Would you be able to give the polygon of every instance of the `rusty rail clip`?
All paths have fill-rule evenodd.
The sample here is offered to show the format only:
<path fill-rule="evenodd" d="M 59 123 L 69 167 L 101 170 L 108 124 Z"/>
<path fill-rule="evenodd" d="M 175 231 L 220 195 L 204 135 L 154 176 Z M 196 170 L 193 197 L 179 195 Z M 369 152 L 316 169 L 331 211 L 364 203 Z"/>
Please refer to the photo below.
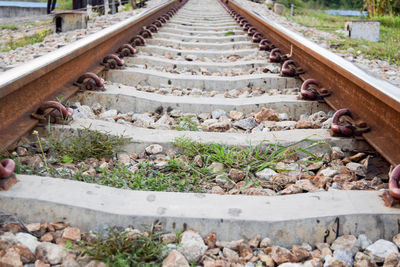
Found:
<path fill-rule="evenodd" d="M 144 46 L 146 45 L 146 41 L 145 40 L 142 36 L 138 35 L 134 37 L 130 40 L 131 45 L 134 46 Z"/>
<path fill-rule="evenodd" d="M 136 49 L 129 44 L 123 44 L 118 50 L 117 52 L 120 58 L 131 56 L 132 56 L 137 53 Z"/>
<path fill-rule="evenodd" d="M 98 77 L 95 73 L 87 72 L 79 77 L 79 79 L 73 84 L 76 86 L 78 86 L 81 91 L 88 90 L 94 90 L 105 91 L 104 84 L 104 80 Z"/>
<path fill-rule="evenodd" d="M 356 121 L 352 118 L 352 114 L 350 110 L 348 109 L 338 109 L 333 116 L 333 118 L 331 126 L 331 135 L 334 136 L 358 136 L 365 132 L 369 131 L 370 130 L 366 123 L 365 122 L 360 120 Z"/>
<path fill-rule="evenodd" d="M 37 112 L 31 114 L 32 117 L 39 120 L 39 121 L 43 123 L 47 122 L 47 118 L 49 118 L 51 123 L 66 124 L 72 117 L 73 113 L 73 109 L 65 107 L 62 103 L 55 101 L 44 101 L 40 106 Z M 46 113 L 47 108 L 48 109 L 52 109 L 52 111 L 48 113 Z"/>
<path fill-rule="evenodd" d="M 304 73 L 304 70 L 300 67 L 298 67 L 296 63 L 292 60 L 287 60 L 282 64 L 281 75 L 284 76 L 293 77 Z"/>
<path fill-rule="evenodd" d="M 117 55 L 113 54 L 110 54 L 105 57 L 104 58 L 101 64 L 104 65 L 106 70 L 113 69 L 123 69 L 124 64 L 124 60 L 119 58 Z"/>
<path fill-rule="evenodd" d="M 302 99 L 309 100 L 323 100 L 323 98 L 329 96 L 331 93 L 327 90 L 326 89 L 321 87 L 320 83 L 315 79 L 308 79 L 303 82 L 303 83 L 301 87 L 301 95 Z"/>
<path fill-rule="evenodd" d="M 0 190 L 7 190 L 14 184 L 18 181 L 15 176 L 15 173 L 14 173 L 16 165 L 14 161 L 11 159 L 7 158 L 0 161 Z"/>

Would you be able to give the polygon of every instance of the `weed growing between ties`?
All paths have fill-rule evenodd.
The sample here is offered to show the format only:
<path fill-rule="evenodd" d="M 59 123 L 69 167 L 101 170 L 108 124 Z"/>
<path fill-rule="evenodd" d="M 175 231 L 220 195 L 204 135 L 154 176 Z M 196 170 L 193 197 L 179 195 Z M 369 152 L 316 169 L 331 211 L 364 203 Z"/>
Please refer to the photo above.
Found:
<path fill-rule="evenodd" d="M 102 232 L 95 233 L 92 237 L 85 241 L 79 241 L 71 246 L 71 249 L 79 252 L 81 256 L 86 256 L 90 258 L 104 262 L 107 266 L 114 267 L 131 266 L 146 267 L 161 266 L 163 259 L 167 256 L 166 246 L 161 239 L 162 232 L 156 230 L 155 226 L 151 226 L 146 232 L 137 232 L 129 228 L 122 231 L 116 227 L 111 227 Z"/>
<path fill-rule="evenodd" d="M 32 44 L 38 43 L 43 41 L 45 37 L 51 34 L 52 34 L 52 30 L 47 28 L 44 29 L 36 30 L 35 34 L 27 36 L 24 36 L 15 40 L 11 40 L 2 45 L 0 52 L 6 52 L 12 50 L 14 50 L 19 47 L 23 47 L 27 45 Z"/>
<path fill-rule="evenodd" d="M 199 123 L 196 117 L 197 116 L 185 116 L 181 117 L 176 120 L 177 124 L 174 127 L 175 130 L 184 131 L 198 131 L 199 129 Z"/>

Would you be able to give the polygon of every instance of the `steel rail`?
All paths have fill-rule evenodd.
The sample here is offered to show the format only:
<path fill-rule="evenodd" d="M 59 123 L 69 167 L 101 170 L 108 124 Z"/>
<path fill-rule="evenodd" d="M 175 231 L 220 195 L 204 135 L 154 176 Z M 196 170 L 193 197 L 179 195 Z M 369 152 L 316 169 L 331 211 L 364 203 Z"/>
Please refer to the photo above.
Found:
<path fill-rule="evenodd" d="M 291 58 L 306 72 L 301 79 L 312 78 L 316 79 L 332 94 L 324 99 L 327 104 L 336 110 L 348 107 L 351 111 L 354 119 L 366 122 L 370 128 L 369 132 L 362 134 L 366 141 L 389 162 L 394 165 L 400 164 L 400 88 L 359 68 L 353 64 L 297 34 L 272 21 L 266 17 L 246 8 L 234 0 L 226 0 L 221 4 L 226 4 L 235 11 L 242 16 L 276 46 L 280 48 L 282 52 L 288 53 L 292 52 Z"/>
<path fill-rule="evenodd" d="M 0 150 L 11 149 L 20 138 L 34 128 L 38 121 L 30 115 L 37 111 L 42 102 L 61 97 L 65 100 L 77 92 L 79 88 L 73 85 L 82 74 L 89 71 L 99 74 L 103 69 L 100 64 L 105 56 L 111 53 L 115 53 L 121 45 L 127 43 L 142 30 L 142 27 L 150 24 L 167 11 L 177 6 L 183 0 L 169 0 L 164 3 L 100 31 L 85 38 L 77 41 L 39 58 L 0 74 Z"/>

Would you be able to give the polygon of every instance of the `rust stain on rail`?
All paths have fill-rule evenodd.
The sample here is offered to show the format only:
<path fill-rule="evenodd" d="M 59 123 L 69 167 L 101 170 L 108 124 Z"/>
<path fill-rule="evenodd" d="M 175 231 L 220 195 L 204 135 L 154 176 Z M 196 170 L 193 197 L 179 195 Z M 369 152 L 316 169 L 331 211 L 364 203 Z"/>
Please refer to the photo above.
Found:
<path fill-rule="evenodd" d="M 109 36 L 99 39 L 94 42 L 81 47 L 62 57 L 18 78 L 10 81 L 0 86 L 0 147 L 2 150 L 7 149 L 11 149 L 20 138 L 31 130 L 39 121 L 31 117 L 32 113 L 36 112 L 42 102 L 49 100 L 54 100 L 58 97 L 62 96 L 64 100 L 76 93 L 79 88 L 72 84 L 84 73 L 89 71 L 99 73 L 102 69 L 98 67 L 105 55 L 116 52 L 121 45 L 126 43 L 140 31 L 144 25 L 148 25 L 168 10 L 176 6 L 181 1 L 175 0 L 165 5 L 155 9 L 113 32 Z"/>
<path fill-rule="evenodd" d="M 293 51 L 292 59 L 302 67 L 306 72 L 305 78 L 317 78 L 325 88 L 332 92 L 330 96 L 325 98 L 326 103 L 336 110 L 344 108 L 349 108 L 356 119 L 361 119 L 367 123 L 372 131 L 362 134 L 366 141 L 392 164 L 395 165 L 400 164 L 400 103 L 361 78 L 342 67 L 298 41 L 282 32 L 278 29 L 250 11 L 244 8 L 233 1 L 225 1 L 230 7 L 246 19 L 249 23 L 255 27 L 276 46 L 286 53 Z"/>

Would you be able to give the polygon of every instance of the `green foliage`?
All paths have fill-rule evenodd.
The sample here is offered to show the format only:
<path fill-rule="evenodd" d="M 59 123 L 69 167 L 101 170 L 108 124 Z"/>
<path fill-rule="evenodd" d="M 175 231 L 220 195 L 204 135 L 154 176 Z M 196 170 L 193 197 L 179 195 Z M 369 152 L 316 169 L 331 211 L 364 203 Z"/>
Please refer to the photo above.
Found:
<path fill-rule="evenodd" d="M 174 126 L 174 129 L 180 131 L 199 131 L 198 124 L 195 119 L 196 119 L 195 116 L 184 116 L 182 117 L 181 117 L 176 120 L 177 124 L 177 125 Z"/>
<path fill-rule="evenodd" d="M 232 31 L 228 31 L 223 35 L 226 36 L 234 35 L 236 34 Z"/>
<path fill-rule="evenodd" d="M 6 52 L 12 50 L 14 50 L 19 47 L 23 47 L 30 44 L 34 44 L 40 42 L 42 42 L 46 36 L 52 34 L 51 30 L 46 28 L 46 29 L 37 30 L 36 33 L 30 36 L 25 36 L 21 38 L 14 40 L 11 39 L 10 41 L 6 42 L 0 50 L 0 52 Z"/>
<path fill-rule="evenodd" d="M 111 227 L 106 230 L 107 231 L 95 233 L 95 238 L 88 241 L 80 241 L 71 247 L 75 250 L 79 250 L 81 256 L 85 255 L 90 257 L 90 258 L 104 262 L 111 267 L 122 267 L 129 266 L 146 267 L 161 266 L 162 262 L 165 257 L 166 253 L 164 253 L 165 247 L 161 240 L 161 232 L 155 232 L 152 226 L 149 231 L 148 229 L 147 234 L 133 234 L 128 231 L 122 231 L 115 227 Z"/>
<path fill-rule="evenodd" d="M 78 130 L 77 135 L 72 135 L 61 140 L 53 138 L 49 140 L 52 147 L 57 153 L 57 154 L 62 160 L 73 161 L 82 161 L 89 158 L 95 158 L 100 159 L 106 157 L 112 157 L 116 152 L 120 151 L 121 147 L 126 144 L 127 141 L 121 136 L 114 136 L 102 133 L 98 131 L 89 130 L 88 128 L 83 130 Z"/>
<path fill-rule="evenodd" d="M 4 25 L 0 25 L 0 30 L 5 29 L 13 30 L 17 30 L 18 28 L 18 26 L 14 24 L 2 24 Z"/>

